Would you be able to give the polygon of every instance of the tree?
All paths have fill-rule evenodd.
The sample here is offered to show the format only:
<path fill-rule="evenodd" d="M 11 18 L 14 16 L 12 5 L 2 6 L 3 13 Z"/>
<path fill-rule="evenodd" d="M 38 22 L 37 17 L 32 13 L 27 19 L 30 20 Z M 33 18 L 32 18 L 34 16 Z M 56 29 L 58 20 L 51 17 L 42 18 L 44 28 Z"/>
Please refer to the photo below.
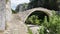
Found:
<path fill-rule="evenodd" d="M 60 16 L 56 15 L 55 11 L 54 13 L 53 11 L 53 15 L 54 16 L 50 17 L 50 21 L 48 23 L 45 17 L 45 19 L 43 23 L 42 22 L 41 26 L 39 30 L 39 34 L 60 34 Z"/>
<path fill-rule="evenodd" d="M 15 10 L 11 9 L 12 11 L 12 13 L 17 13 Z"/>
<path fill-rule="evenodd" d="M 57 0 L 32 0 L 34 1 L 30 0 L 30 2 L 28 6 L 28 9 L 36 8 L 37 7 L 42 7 L 52 10 L 59 10 Z"/>
<path fill-rule="evenodd" d="M 27 3 L 23 3 L 25 4 L 21 4 L 17 5 L 16 9 L 14 10 L 17 12 L 21 12 L 26 10 L 28 5 Z"/>

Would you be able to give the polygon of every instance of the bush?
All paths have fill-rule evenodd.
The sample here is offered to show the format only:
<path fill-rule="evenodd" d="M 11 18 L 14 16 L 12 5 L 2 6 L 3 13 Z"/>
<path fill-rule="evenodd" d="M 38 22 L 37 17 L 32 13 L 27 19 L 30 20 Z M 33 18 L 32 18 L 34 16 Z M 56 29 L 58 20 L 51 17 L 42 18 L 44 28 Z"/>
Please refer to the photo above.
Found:
<path fill-rule="evenodd" d="M 29 34 L 33 34 L 31 30 L 31 28 L 30 30 L 28 26 L 28 32 Z"/>
<path fill-rule="evenodd" d="M 39 34 L 60 34 L 60 16 L 56 15 L 55 11 L 54 13 L 53 11 L 53 16 L 51 17 L 50 18 L 49 22 L 47 22 L 47 18 L 45 16 L 45 19 L 43 23 L 42 22 L 41 26 L 39 30 Z"/>
<path fill-rule="evenodd" d="M 29 17 L 26 22 L 28 24 L 32 24 L 37 25 L 35 24 L 40 24 L 40 19 L 39 21 L 38 16 L 34 15 L 33 15 Z"/>
<path fill-rule="evenodd" d="M 25 23 L 28 24 L 39 25 L 44 21 L 44 17 L 47 16 L 48 19 L 47 19 L 49 22 L 49 16 L 43 12 L 41 11 L 42 12 L 38 11 L 34 11 L 36 12 L 31 13 L 27 19 Z"/>
<path fill-rule="evenodd" d="M 60 34 L 60 16 L 59 15 L 55 15 L 57 14 L 53 11 L 53 16 L 49 17 L 50 21 L 49 19 L 49 23 L 47 20 L 46 15 L 44 21 L 40 26 L 39 31 L 38 29 L 39 34 Z M 37 21 L 34 17 L 34 20 L 36 20 L 36 22 L 40 22 L 36 24 L 39 24 L 41 22 Z M 29 33 L 31 34 L 33 32 L 29 30 L 30 32 Z M 37 18 L 37 17 L 36 16 L 36 18 Z M 33 22 L 33 21 L 32 20 L 32 22 Z"/>

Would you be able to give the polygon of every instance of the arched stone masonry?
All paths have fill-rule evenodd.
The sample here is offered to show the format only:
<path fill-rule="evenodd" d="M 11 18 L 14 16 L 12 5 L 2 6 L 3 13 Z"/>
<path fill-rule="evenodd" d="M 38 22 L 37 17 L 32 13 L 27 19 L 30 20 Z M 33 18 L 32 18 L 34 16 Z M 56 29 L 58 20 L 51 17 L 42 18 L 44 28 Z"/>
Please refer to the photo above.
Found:
<path fill-rule="evenodd" d="M 28 18 L 30 14 L 36 11 L 41 11 L 45 13 L 49 16 L 52 16 L 52 12 L 50 10 L 43 8 L 32 8 L 34 9 L 27 10 L 19 13 L 18 15 L 20 19 L 21 22 L 22 20 L 22 23 L 26 25 L 25 22 L 27 18 Z M 37 31 L 35 31 L 32 29 L 34 28 L 36 27 L 31 28 L 33 32 L 34 33 L 38 33 L 37 30 L 39 28 L 35 29 Z"/>
<path fill-rule="evenodd" d="M 32 8 L 34 9 L 27 10 L 23 12 L 20 12 L 19 15 L 22 22 L 25 22 L 28 17 L 32 12 L 37 11 L 42 11 L 48 15 L 48 16 L 52 16 L 52 11 L 49 10 L 44 8 Z"/>

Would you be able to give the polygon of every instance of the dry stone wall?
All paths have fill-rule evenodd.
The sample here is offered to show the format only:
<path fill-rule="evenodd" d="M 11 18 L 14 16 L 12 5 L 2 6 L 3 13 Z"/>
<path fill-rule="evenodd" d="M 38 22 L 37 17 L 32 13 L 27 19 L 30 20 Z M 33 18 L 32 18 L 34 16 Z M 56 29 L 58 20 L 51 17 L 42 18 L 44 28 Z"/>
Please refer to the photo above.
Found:
<path fill-rule="evenodd" d="M 0 31 L 6 30 L 5 29 L 5 15 L 6 17 L 5 13 L 6 15 L 5 8 L 6 10 L 5 5 L 5 0 L 0 0 Z"/>

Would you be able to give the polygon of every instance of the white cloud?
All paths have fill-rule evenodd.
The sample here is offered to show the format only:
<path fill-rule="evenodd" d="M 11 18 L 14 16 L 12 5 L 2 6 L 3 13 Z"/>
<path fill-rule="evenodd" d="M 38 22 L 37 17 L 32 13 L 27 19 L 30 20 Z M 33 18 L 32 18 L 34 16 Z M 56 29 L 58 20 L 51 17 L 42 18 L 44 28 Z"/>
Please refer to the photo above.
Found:
<path fill-rule="evenodd" d="M 15 9 L 18 4 L 27 3 L 29 3 L 29 0 L 11 0 L 11 8 L 14 9 Z"/>

